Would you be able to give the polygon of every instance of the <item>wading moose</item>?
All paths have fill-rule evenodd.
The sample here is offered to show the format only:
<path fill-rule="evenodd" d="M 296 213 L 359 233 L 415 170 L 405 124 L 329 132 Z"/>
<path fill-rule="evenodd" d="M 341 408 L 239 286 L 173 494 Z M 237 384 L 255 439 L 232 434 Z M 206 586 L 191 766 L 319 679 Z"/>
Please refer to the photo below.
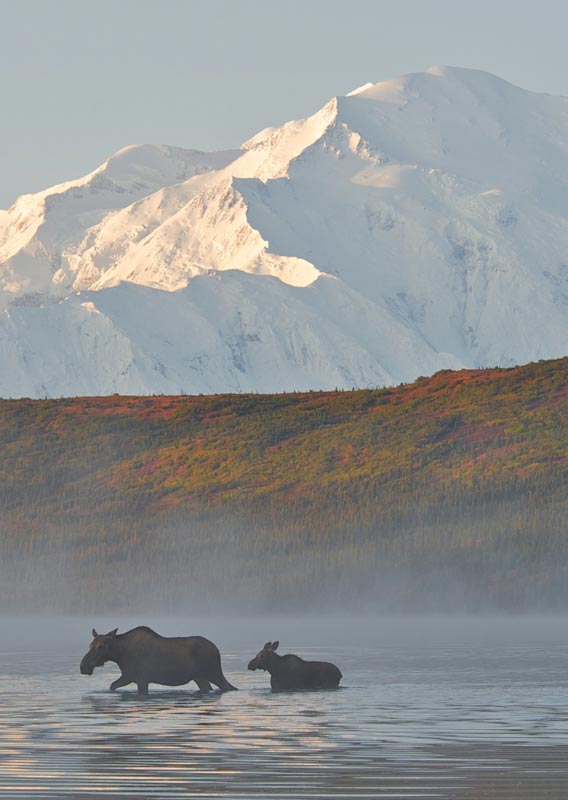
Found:
<path fill-rule="evenodd" d="M 111 691 L 135 682 L 139 695 L 147 695 L 150 682 L 170 686 L 179 686 L 194 680 L 201 692 L 210 692 L 212 683 L 222 691 L 236 690 L 223 675 L 219 650 L 212 642 L 201 636 L 164 638 L 146 626 L 141 626 L 119 635 L 115 629 L 101 636 L 93 629 L 93 640 L 80 665 L 81 674 L 92 675 L 94 669 L 110 661 L 117 663 L 122 673 L 110 686 Z"/>
<path fill-rule="evenodd" d="M 271 688 L 276 691 L 306 689 L 326 689 L 337 688 L 343 674 L 334 664 L 318 661 L 307 661 L 296 655 L 288 654 L 281 656 L 276 653 L 279 642 L 266 642 L 263 648 L 248 664 L 248 670 L 254 670 L 261 669 L 269 672 L 271 676 Z"/>

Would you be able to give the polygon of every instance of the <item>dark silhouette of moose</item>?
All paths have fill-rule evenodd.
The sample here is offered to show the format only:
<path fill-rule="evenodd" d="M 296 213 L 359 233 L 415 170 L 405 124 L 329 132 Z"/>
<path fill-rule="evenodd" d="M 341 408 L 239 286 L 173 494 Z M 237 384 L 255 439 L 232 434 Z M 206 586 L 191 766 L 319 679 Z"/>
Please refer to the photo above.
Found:
<path fill-rule="evenodd" d="M 137 684 L 139 695 L 147 695 L 149 682 L 175 687 L 194 680 L 201 692 L 210 692 L 212 682 L 222 691 L 236 690 L 226 679 L 222 672 L 220 652 L 214 643 L 201 636 L 164 638 L 145 625 L 121 634 L 115 629 L 101 636 L 93 629 L 93 640 L 80 665 L 81 674 L 92 675 L 94 668 L 104 665 L 108 660 L 117 663 L 122 675 L 109 685 L 112 691 L 132 683 Z"/>
<path fill-rule="evenodd" d="M 271 688 L 276 691 L 337 688 L 342 677 L 340 670 L 332 663 L 317 661 L 307 661 L 296 655 L 288 654 L 281 656 L 276 653 L 279 642 L 266 642 L 263 648 L 248 664 L 248 670 L 254 670 L 261 669 L 269 672 L 271 676 Z"/>

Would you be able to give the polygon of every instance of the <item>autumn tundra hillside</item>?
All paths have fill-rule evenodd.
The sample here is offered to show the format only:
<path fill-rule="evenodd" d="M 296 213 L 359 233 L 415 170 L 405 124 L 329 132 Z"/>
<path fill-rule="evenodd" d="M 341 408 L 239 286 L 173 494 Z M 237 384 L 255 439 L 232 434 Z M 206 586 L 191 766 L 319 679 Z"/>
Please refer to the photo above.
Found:
<path fill-rule="evenodd" d="M 32 608 L 45 603 L 56 609 L 150 605 L 168 608 L 194 602 L 206 609 L 231 602 L 233 607 L 316 608 L 339 605 L 386 610 L 452 607 L 517 609 L 568 606 L 567 578 L 568 358 L 508 369 L 443 372 L 391 389 L 267 395 L 124 397 L 0 401 L 1 597 L 4 606 Z"/>

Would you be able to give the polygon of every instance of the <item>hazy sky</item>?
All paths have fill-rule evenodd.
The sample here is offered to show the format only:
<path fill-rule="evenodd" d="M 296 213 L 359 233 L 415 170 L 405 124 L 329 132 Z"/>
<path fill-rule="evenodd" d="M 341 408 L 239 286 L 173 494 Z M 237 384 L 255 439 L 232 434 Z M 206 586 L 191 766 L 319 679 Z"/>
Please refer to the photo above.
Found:
<path fill-rule="evenodd" d="M 484 68 L 526 88 L 568 95 L 567 5 L 560 0 L 342 0 L 67 0 L 0 0 L 1 28 L 0 207 L 7 207 L 18 195 L 87 173 L 124 144 L 152 142 L 211 149 L 237 145 L 262 128 L 313 113 L 335 94 L 344 94 L 359 85 L 440 64 Z"/>

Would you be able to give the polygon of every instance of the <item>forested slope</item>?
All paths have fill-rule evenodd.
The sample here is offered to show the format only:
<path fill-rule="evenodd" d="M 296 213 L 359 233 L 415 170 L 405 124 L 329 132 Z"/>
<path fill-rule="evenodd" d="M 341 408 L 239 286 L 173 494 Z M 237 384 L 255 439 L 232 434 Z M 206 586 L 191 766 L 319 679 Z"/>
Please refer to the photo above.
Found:
<path fill-rule="evenodd" d="M 194 397 L 119 397 L 0 401 L 1 600 L 4 607 L 50 607 L 79 610 L 102 606 L 183 606 L 286 609 L 349 606 L 360 608 L 532 608 L 568 606 L 567 578 L 568 358 L 509 369 L 445 372 L 397 388 L 348 392 Z"/>

